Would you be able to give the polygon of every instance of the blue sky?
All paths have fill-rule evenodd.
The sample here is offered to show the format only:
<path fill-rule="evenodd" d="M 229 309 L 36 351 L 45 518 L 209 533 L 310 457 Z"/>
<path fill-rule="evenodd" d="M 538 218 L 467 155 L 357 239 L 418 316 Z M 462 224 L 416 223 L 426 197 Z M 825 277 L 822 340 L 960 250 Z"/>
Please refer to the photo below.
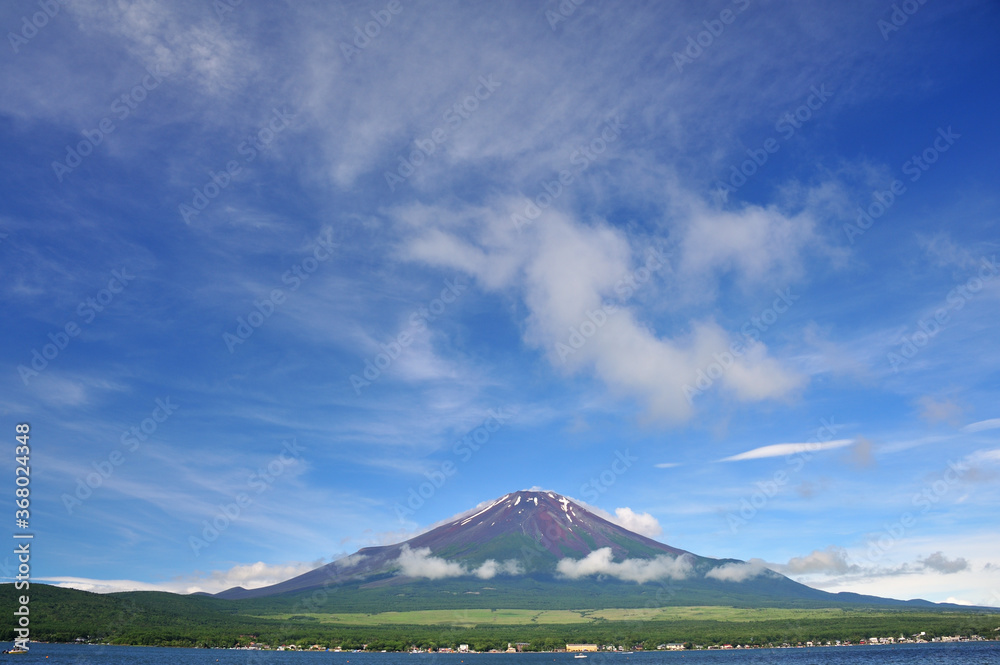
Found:
<path fill-rule="evenodd" d="M 207 590 L 272 583 L 368 545 L 398 541 L 459 511 L 514 490 L 540 486 L 578 499 L 670 544 L 707 556 L 756 559 L 820 589 L 1000 605 L 1000 560 L 996 557 L 1000 413 L 997 121 L 1000 8 L 989 2 L 868 2 L 558 3 L 231 3 L 18 2 L 0 9 L 6 41 L 0 61 L 0 298 L 2 302 L 0 412 L 12 449 L 15 423 L 30 422 L 35 576 L 77 588 Z"/>

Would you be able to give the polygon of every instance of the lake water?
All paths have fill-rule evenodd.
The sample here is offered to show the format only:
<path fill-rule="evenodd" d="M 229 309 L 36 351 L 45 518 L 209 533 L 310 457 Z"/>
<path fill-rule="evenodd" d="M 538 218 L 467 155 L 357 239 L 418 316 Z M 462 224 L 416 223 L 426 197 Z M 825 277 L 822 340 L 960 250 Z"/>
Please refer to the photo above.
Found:
<path fill-rule="evenodd" d="M 29 654 L 0 657 L 7 662 L 85 665 L 314 665 L 321 663 L 336 665 L 526 665 L 580 665 L 667 665 L 889 665 L 904 664 L 927 665 L 981 665 L 1000 664 L 1000 642 L 986 642 L 811 648 L 670 652 L 652 652 L 629 654 L 594 654 L 585 660 L 575 660 L 571 654 L 422 654 L 245 651 L 173 648 L 115 647 L 49 644 L 32 644 Z"/>

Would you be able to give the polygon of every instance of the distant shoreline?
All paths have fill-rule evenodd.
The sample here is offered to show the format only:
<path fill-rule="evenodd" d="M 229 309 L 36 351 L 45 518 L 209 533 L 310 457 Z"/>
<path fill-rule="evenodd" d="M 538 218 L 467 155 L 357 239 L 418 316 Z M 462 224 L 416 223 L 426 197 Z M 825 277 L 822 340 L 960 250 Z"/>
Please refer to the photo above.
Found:
<path fill-rule="evenodd" d="M 481 655 L 489 656 L 500 655 L 515 656 L 537 654 L 570 654 L 585 653 L 589 657 L 624 655 L 660 654 L 687 651 L 735 651 L 777 649 L 808 649 L 858 647 L 922 647 L 961 644 L 999 642 L 1000 638 L 984 638 L 978 639 L 954 639 L 934 641 L 918 641 L 887 643 L 799 644 L 793 645 L 755 645 L 741 644 L 729 646 L 695 646 L 689 649 L 660 649 L 648 650 L 642 649 L 630 651 L 602 650 L 582 652 L 562 650 L 542 651 L 432 651 L 346 650 L 297 648 L 206 647 L 192 646 L 124 644 L 75 642 L 33 641 L 29 644 L 37 644 L 88 647 L 152 648 L 275 652 L 310 653 L 364 654 L 371 655 L 379 654 L 412 655 L 416 656 L 429 655 L 458 656 Z"/>

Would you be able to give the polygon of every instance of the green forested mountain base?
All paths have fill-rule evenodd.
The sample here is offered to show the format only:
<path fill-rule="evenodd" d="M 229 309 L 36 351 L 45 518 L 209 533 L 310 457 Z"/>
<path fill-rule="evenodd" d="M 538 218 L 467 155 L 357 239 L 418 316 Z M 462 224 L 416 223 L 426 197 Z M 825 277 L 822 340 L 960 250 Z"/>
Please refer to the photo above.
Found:
<path fill-rule="evenodd" d="M 339 594 L 333 590 L 254 600 L 228 601 L 206 596 L 185 596 L 156 592 L 134 592 L 102 595 L 35 584 L 29 589 L 32 640 L 71 641 L 79 639 L 120 644 L 190 646 L 232 646 L 256 641 L 271 644 L 319 644 L 330 647 L 402 650 L 413 647 L 434 648 L 466 643 L 475 649 L 506 648 L 508 642 L 526 642 L 536 651 L 564 647 L 567 642 L 654 646 L 667 642 L 780 644 L 822 640 L 852 640 L 926 633 L 927 637 L 958 634 L 996 637 L 1000 614 L 985 611 L 846 605 L 835 607 L 659 606 L 590 608 L 583 602 L 574 610 L 525 607 L 514 609 L 491 607 L 480 598 L 480 607 L 414 609 L 399 601 L 372 613 L 352 611 L 349 603 L 336 603 Z M 3 606 L 11 608 L 21 594 L 10 584 L 0 585 Z M 3 622 L 0 640 L 13 641 L 13 622 Z"/>

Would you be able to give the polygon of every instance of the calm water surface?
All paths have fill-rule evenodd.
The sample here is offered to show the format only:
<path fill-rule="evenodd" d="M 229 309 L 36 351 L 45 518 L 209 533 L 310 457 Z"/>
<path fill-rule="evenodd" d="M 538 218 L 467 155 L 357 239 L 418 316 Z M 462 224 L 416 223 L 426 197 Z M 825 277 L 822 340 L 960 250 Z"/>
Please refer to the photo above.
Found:
<path fill-rule="evenodd" d="M 272 665 L 317 665 L 324 662 L 333 665 L 550 665 L 714 665 L 759 665 L 775 663 L 783 665 L 888 665 L 905 664 L 928 665 L 1000 665 L 1000 642 L 979 642 L 975 643 L 819 648 L 676 652 L 653 652 L 630 654 L 594 654 L 584 661 L 565 654 L 384 654 L 314 652 L 258 652 L 198 649 L 87 646 L 48 644 L 33 644 L 29 654 L 0 656 L 6 662 L 92 665 Z"/>

